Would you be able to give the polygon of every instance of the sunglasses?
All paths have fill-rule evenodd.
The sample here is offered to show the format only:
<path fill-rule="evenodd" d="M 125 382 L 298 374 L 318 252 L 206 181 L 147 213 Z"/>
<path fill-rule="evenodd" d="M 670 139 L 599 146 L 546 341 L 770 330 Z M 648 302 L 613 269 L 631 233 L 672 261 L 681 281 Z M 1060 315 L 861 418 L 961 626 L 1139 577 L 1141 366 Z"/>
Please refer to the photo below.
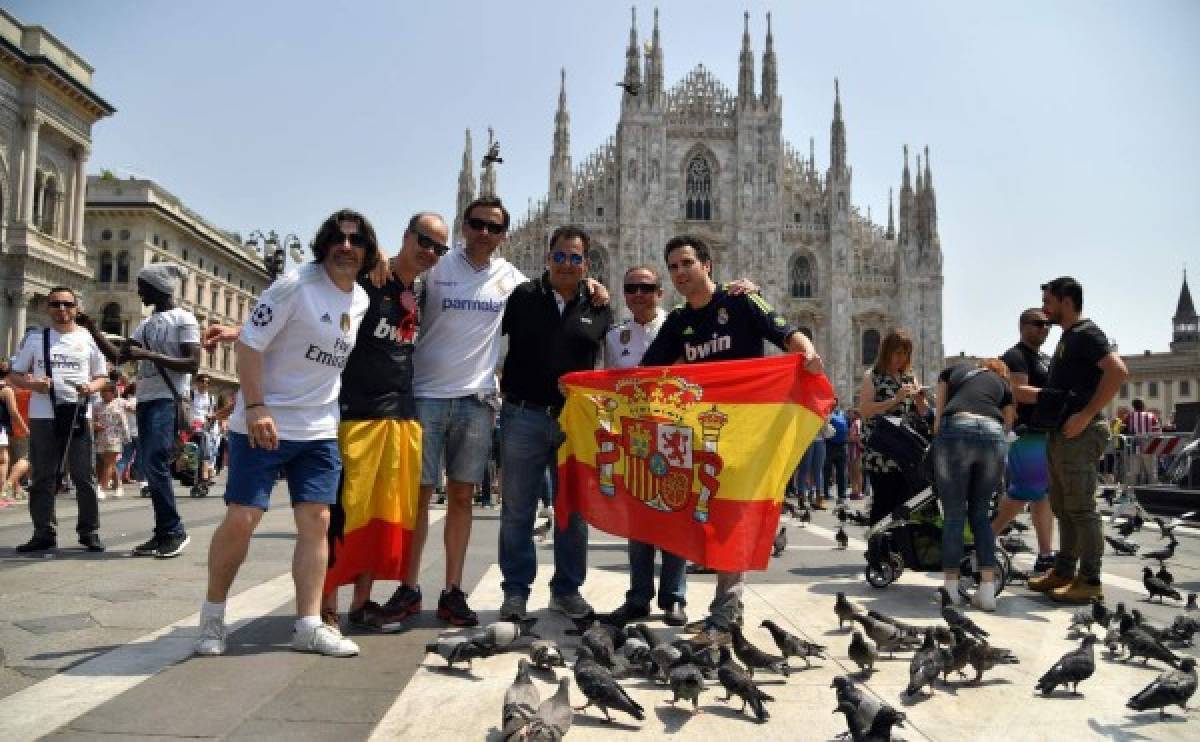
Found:
<path fill-rule="evenodd" d="M 1051 327 L 1053 323 L 1048 320 L 1029 320 L 1026 324 L 1040 328 L 1045 329 Z"/>
<path fill-rule="evenodd" d="M 348 240 L 353 248 L 365 248 L 368 244 L 365 236 L 359 233 L 347 234 L 339 230 L 331 240 L 331 244 L 335 246 L 341 246 Z"/>
<path fill-rule="evenodd" d="M 440 243 L 429 237 L 419 232 L 415 232 L 417 239 L 417 243 L 420 247 L 433 252 L 440 257 L 445 255 L 450 249 L 447 245 Z"/>
<path fill-rule="evenodd" d="M 472 229 L 477 232 L 485 230 L 492 235 L 498 235 L 503 233 L 506 229 L 503 224 L 490 222 L 481 218 L 471 217 L 465 220 L 466 224 Z"/>
<path fill-rule="evenodd" d="M 71 309 L 77 306 L 76 302 L 68 301 L 49 301 L 47 304 L 49 308 L 56 309 Z"/>
<path fill-rule="evenodd" d="M 584 258 L 582 255 L 573 253 L 569 254 L 563 251 L 556 251 L 551 254 L 552 261 L 559 264 L 569 261 L 572 266 L 580 266 L 584 263 Z"/>
<path fill-rule="evenodd" d="M 630 294 L 640 293 L 647 294 L 653 294 L 659 290 L 659 286 L 654 283 L 627 283 L 623 285 L 625 293 Z"/>

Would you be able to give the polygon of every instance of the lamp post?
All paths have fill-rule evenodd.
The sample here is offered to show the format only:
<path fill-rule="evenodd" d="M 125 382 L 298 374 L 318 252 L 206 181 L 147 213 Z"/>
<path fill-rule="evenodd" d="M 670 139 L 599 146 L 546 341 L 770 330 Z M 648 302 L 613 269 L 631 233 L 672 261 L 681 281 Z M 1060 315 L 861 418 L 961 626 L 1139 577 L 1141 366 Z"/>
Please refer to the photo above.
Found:
<path fill-rule="evenodd" d="M 264 235 L 262 231 L 257 229 L 251 232 L 246 242 L 246 246 L 262 256 L 263 263 L 272 282 L 285 270 L 287 252 L 291 252 L 294 260 L 302 260 L 301 241 L 294 233 L 290 233 L 281 239 L 276 231 L 270 230 Z"/>

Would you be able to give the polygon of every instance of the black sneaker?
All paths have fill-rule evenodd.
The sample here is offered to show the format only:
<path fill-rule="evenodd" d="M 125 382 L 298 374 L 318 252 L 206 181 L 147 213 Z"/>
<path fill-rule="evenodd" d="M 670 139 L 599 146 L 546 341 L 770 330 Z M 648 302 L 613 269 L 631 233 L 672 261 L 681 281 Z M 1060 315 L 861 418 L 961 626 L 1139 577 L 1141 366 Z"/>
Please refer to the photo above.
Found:
<path fill-rule="evenodd" d="M 1038 555 L 1031 572 L 1035 574 L 1042 574 L 1051 569 L 1054 565 L 1056 558 L 1054 554 Z"/>
<path fill-rule="evenodd" d="M 479 622 L 477 615 L 474 611 L 470 609 L 466 601 L 466 596 L 461 589 L 456 586 L 447 590 L 443 590 L 439 599 L 437 614 L 438 618 L 446 621 L 455 626 L 466 627 L 478 626 Z"/>
<path fill-rule="evenodd" d="M 136 557 L 143 556 L 157 556 L 159 547 L 159 537 L 155 535 L 145 542 L 135 547 L 132 551 L 132 555 Z"/>
<path fill-rule="evenodd" d="M 680 627 L 684 626 L 688 623 L 688 619 L 682 603 L 678 602 L 674 602 L 669 608 L 664 611 L 664 616 L 663 620 L 666 625 L 671 626 Z"/>
<path fill-rule="evenodd" d="M 172 534 L 160 538 L 157 553 L 153 554 L 157 558 L 172 558 L 178 556 L 190 542 L 190 537 L 185 533 L 181 534 Z"/>
<path fill-rule="evenodd" d="M 57 549 L 56 539 L 52 538 L 34 536 L 27 542 L 14 548 L 17 553 L 31 553 Z"/>
<path fill-rule="evenodd" d="M 399 621 L 406 617 L 419 613 L 422 609 L 422 595 L 420 586 L 411 587 L 402 583 L 396 590 L 391 598 L 384 604 L 383 608 L 392 620 Z"/>
<path fill-rule="evenodd" d="M 617 609 L 601 618 L 605 623 L 620 626 L 624 626 L 633 621 L 647 617 L 650 614 L 648 606 L 640 606 L 631 604 L 626 602 Z"/>
<path fill-rule="evenodd" d="M 96 533 L 92 533 L 80 535 L 79 542 L 88 552 L 99 553 L 104 552 L 106 547 Z"/>

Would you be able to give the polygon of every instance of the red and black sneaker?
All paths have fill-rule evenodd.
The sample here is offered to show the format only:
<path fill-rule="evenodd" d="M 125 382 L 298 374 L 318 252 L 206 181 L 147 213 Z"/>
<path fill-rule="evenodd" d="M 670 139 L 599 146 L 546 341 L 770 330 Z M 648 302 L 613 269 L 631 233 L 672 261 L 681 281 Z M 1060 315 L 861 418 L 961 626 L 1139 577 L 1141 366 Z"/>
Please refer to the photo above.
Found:
<path fill-rule="evenodd" d="M 422 609 L 422 594 L 419 586 L 409 586 L 402 583 L 396 590 L 391 598 L 383 605 L 382 609 L 389 621 L 400 621 L 410 616 L 420 613 Z"/>
<path fill-rule="evenodd" d="M 477 614 L 470 609 L 466 601 L 466 596 L 458 586 L 452 586 L 447 590 L 443 590 L 439 599 L 437 617 L 455 626 L 466 627 L 473 627 L 479 624 Z"/>

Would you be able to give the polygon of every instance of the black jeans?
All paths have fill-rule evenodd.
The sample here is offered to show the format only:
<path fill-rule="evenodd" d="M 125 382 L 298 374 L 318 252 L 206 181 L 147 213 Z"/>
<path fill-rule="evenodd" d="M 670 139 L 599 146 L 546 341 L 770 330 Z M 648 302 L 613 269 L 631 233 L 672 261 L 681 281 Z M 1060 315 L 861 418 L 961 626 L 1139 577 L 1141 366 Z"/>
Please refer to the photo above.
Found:
<path fill-rule="evenodd" d="M 836 482 L 838 500 L 845 500 L 847 493 L 847 447 L 845 443 L 833 443 L 826 440 L 826 451 L 824 479 L 824 484 L 827 489 L 831 483 Z"/>
<path fill-rule="evenodd" d="M 64 454 L 65 439 L 59 440 L 55 435 L 53 419 L 30 419 L 30 462 L 32 470 L 29 494 L 29 509 L 35 537 L 57 540 L 57 523 L 55 511 L 55 500 L 58 481 L 57 473 Z M 78 504 L 77 531 L 80 536 L 97 533 L 99 526 L 99 513 L 94 465 L 93 436 L 90 428 L 72 435 L 66 465 L 74 486 Z"/>
<path fill-rule="evenodd" d="M 872 496 L 869 516 L 872 526 L 876 523 L 893 512 L 896 507 L 909 498 L 909 487 L 903 475 L 898 471 L 882 472 L 867 472 L 872 490 Z"/>

